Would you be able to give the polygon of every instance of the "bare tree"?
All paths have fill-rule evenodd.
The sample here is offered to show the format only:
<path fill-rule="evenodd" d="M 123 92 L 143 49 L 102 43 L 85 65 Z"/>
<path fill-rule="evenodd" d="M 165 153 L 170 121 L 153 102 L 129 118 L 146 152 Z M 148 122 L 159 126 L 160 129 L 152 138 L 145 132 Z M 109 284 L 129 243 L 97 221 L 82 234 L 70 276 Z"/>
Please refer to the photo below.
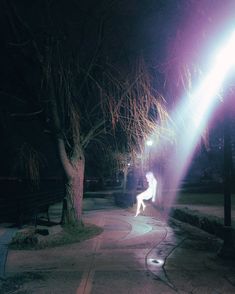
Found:
<path fill-rule="evenodd" d="M 61 55 L 59 53 L 55 63 L 55 58 L 56 54 L 52 53 L 49 57 L 49 61 L 45 67 L 46 87 L 48 95 L 49 107 L 50 108 L 49 117 L 51 121 L 52 133 L 56 140 L 59 152 L 61 162 L 67 178 L 65 203 L 64 210 L 64 215 L 63 219 L 65 223 L 80 223 L 82 219 L 82 207 L 83 193 L 85 158 L 84 151 L 90 142 L 99 138 L 99 136 L 105 132 L 104 123 L 104 118 L 100 116 L 101 112 L 99 108 L 99 102 L 91 101 L 91 105 L 85 101 L 82 95 L 79 96 L 79 83 L 79 73 L 77 67 L 60 62 Z M 90 85 L 90 97 L 87 93 L 87 99 L 93 99 L 97 101 L 97 95 L 99 100 L 100 99 L 96 92 L 91 89 L 98 91 L 97 87 L 93 89 L 93 79 Z"/>
<path fill-rule="evenodd" d="M 64 223 L 79 224 L 82 220 L 83 183 L 84 181 L 85 151 L 88 145 L 95 140 L 102 141 L 107 133 L 119 138 L 123 147 L 122 151 L 131 157 L 132 162 L 136 161 L 137 154 L 142 154 L 144 150 L 144 142 L 150 134 L 159 139 L 163 138 L 171 138 L 172 134 L 168 127 L 169 119 L 166 109 L 166 102 L 161 94 L 155 89 L 153 79 L 142 58 L 138 59 L 135 65 L 131 64 L 128 74 L 123 69 L 119 69 L 104 60 L 98 65 L 99 48 L 102 43 L 101 30 L 98 30 L 97 50 L 85 62 L 81 52 L 73 52 L 73 54 L 67 54 L 68 48 L 64 35 L 58 35 L 54 26 L 47 26 L 48 32 L 42 32 L 43 37 L 38 39 L 30 26 L 25 22 L 14 5 L 8 10 L 10 23 L 17 38 L 15 43 L 10 45 L 18 48 L 24 58 L 30 58 L 31 66 L 36 70 L 35 79 L 36 89 L 39 94 L 37 104 L 44 110 L 41 118 L 50 128 L 50 132 L 55 139 L 61 161 L 67 180 L 64 207 Z M 27 42 L 22 43 L 21 31 L 28 38 Z M 28 106 L 35 101 L 28 99 Z"/>
<path fill-rule="evenodd" d="M 152 135 L 157 140 L 163 139 L 172 140 L 173 136 L 173 130 L 169 127 L 171 123 L 167 110 L 166 103 L 164 98 L 154 86 L 154 80 L 142 57 L 138 59 L 133 67 L 131 74 L 121 75 L 112 80 L 117 80 L 120 82 L 116 88 L 112 82 L 107 92 L 108 97 L 112 97 L 112 99 L 107 99 L 107 113 L 111 113 L 111 122 L 114 128 L 121 128 L 126 136 L 125 139 L 126 150 L 132 153 L 132 158 L 142 154 L 144 150 L 146 140 Z"/>
<path fill-rule="evenodd" d="M 45 74 L 47 81 L 48 96 L 50 101 L 51 116 L 53 131 L 57 141 L 60 157 L 68 180 L 67 184 L 66 203 L 66 207 L 64 221 L 70 223 L 82 221 L 82 211 L 83 189 L 85 158 L 84 153 L 85 149 L 91 141 L 105 134 L 113 132 L 113 136 L 118 136 L 117 132 L 121 132 L 121 146 L 125 146 L 124 153 L 116 152 L 116 158 L 119 162 L 123 162 L 119 157 L 124 155 L 129 157 L 132 163 L 136 162 L 137 154 L 143 153 L 145 141 L 149 135 L 153 135 L 158 139 L 162 137 L 166 138 L 170 140 L 173 135 L 167 125 L 169 118 L 164 104 L 165 102 L 162 96 L 153 88 L 151 79 L 147 69 L 142 59 L 139 60 L 131 76 L 127 75 L 124 80 L 117 70 L 111 72 L 106 69 L 105 76 L 100 81 L 89 73 L 87 82 L 92 95 L 87 97 L 92 100 L 93 109 L 87 110 L 88 106 L 82 96 L 78 97 L 79 89 L 75 86 L 76 82 L 79 78 L 77 67 L 69 66 L 59 62 L 59 57 L 54 65 L 56 53 L 52 53 L 49 60 L 54 60 L 45 67 Z M 125 178 L 127 175 L 127 166 L 125 161 L 125 167 L 123 167 Z M 95 114 L 92 113 L 94 109 Z"/>

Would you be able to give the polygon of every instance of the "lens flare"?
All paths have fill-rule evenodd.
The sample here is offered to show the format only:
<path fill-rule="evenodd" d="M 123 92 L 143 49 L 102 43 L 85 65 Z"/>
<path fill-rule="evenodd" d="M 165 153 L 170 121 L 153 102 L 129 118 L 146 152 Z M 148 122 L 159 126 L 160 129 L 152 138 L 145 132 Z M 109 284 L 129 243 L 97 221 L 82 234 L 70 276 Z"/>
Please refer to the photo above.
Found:
<path fill-rule="evenodd" d="M 179 184 L 186 172 L 190 163 L 198 141 L 215 107 L 220 101 L 218 97 L 222 87 L 226 87 L 225 83 L 226 79 L 235 67 L 235 30 L 225 43 L 217 52 L 211 65 L 210 70 L 194 92 L 189 94 L 184 100 L 182 104 L 178 106 L 175 112 L 172 116 L 176 124 L 178 130 L 177 139 L 178 143 L 176 152 L 171 155 L 170 166 L 167 171 L 166 177 L 168 178 L 167 185 L 168 191 L 164 205 L 170 207 L 175 199 L 177 188 Z"/>

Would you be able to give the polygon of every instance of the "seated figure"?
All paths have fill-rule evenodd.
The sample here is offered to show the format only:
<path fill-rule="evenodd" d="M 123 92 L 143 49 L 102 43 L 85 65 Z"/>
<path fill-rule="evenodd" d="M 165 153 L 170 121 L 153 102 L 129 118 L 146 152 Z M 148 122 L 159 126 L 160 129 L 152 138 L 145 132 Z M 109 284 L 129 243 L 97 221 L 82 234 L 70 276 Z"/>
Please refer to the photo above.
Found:
<path fill-rule="evenodd" d="M 141 193 L 137 195 L 137 208 L 135 217 L 139 215 L 140 213 L 141 205 L 144 212 L 146 205 L 144 204 L 144 200 L 148 200 L 152 199 L 152 203 L 153 202 L 155 201 L 157 186 L 157 181 L 153 173 L 152 172 L 148 172 L 146 173 L 146 177 L 148 184 L 148 188 L 144 191 Z"/>

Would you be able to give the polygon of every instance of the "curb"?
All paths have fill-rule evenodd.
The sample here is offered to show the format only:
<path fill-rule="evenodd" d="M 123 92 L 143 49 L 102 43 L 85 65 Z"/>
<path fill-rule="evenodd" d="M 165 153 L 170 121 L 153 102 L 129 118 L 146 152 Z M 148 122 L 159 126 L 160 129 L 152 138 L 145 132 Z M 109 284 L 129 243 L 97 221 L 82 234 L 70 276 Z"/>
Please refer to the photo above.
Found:
<path fill-rule="evenodd" d="M 222 239 L 224 239 L 224 235 L 225 227 L 220 218 L 213 216 L 203 214 L 198 211 L 187 208 L 189 207 L 186 207 L 182 208 L 172 208 L 170 214 L 171 217 L 183 222 L 187 223 L 198 228 L 216 236 Z M 235 228 L 231 227 L 232 235 L 233 236 L 233 240 L 235 240 Z"/>

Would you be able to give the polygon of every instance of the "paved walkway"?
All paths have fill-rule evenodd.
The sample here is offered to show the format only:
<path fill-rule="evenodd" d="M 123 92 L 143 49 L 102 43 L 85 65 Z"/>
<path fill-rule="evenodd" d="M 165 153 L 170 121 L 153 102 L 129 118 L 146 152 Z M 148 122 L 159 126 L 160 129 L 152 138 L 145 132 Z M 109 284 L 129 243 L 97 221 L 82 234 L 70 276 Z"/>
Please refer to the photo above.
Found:
<path fill-rule="evenodd" d="M 177 221 L 171 220 L 166 223 L 152 206 L 147 207 L 145 215 L 141 215 L 135 218 L 132 209 L 118 209 L 113 206 L 109 199 L 89 199 L 90 203 L 85 208 L 84 221 L 101 226 L 104 230 L 101 235 L 81 243 L 37 251 L 20 251 L 10 250 L 8 256 L 6 267 L 6 277 L 22 277 L 24 282 L 20 284 L 14 293 L 30 293 L 47 294 L 51 293 L 76 294 L 125 294 L 140 293 L 149 294 L 153 293 L 166 294 L 178 293 L 205 294 L 230 294 L 235 293 L 235 266 L 234 262 L 217 257 L 217 252 L 221 245 L 221 240 L 200 230 Z"/>

